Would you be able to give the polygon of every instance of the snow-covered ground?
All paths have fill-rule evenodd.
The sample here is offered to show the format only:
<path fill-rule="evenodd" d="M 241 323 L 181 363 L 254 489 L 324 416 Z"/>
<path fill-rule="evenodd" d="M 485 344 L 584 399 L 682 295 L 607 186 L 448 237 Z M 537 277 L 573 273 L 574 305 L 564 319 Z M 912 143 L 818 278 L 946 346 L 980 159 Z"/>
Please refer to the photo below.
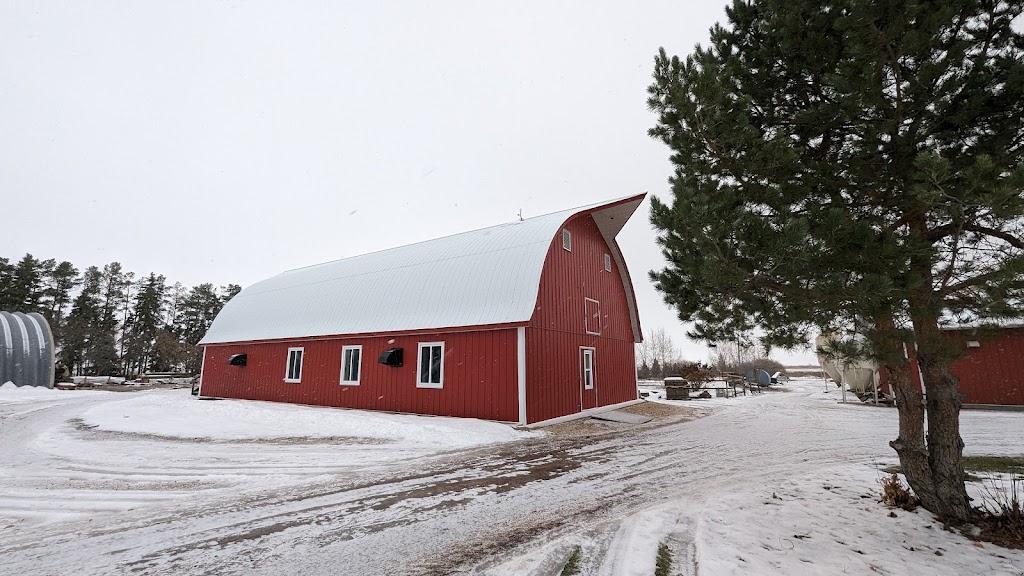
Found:
<path fill-rule="evenodd" d="M 817 381 L 794 381 L 784 391 L 695 402 L 659 402 L 688 411 L 639 426 L 602 422 L 577 434 L 528 434 L 494 423 L 238 401 L 199 401 L 184 391 L 131 392 L 0 390 L 0 573 L 55 574 L 554 574 L 577 548 L 582 574 L 653 574 L 658 543 L 667 543 L 674 556 L 673 574 L 1024 574 L 1024 553 L 974 543 L 946 531 L 925 512 L 890 511 L 877 502 L 881 469 L 897 462 L 886 442 L 896 436 L 895 410 L 838 403 L 839 393 Z M 964 412 L 961 426 L 968 454 L 1024 454 L 1024 412 Z"/>
<path fill-rule="evenodd" d="M 395 414 L 358 410 L 329 409 L 280 403 L 236 400 L 198 400 L 190 395 L 189 390 L 158 390 L 143 394 L 134 394 L 128 399 L 100 404 L 85 411 L 80 419 L 87 425 L 97 430 L 122 432 L 181 438 L 197 438 L 219 440 L 246 440 L 304 438 L 347 438 L 356 441 L 374 441 L 421 446 L 427 451 L 454 449 L 527 438 L 533 434 L 514 430 L 504 425 L 480 420 Z"/>

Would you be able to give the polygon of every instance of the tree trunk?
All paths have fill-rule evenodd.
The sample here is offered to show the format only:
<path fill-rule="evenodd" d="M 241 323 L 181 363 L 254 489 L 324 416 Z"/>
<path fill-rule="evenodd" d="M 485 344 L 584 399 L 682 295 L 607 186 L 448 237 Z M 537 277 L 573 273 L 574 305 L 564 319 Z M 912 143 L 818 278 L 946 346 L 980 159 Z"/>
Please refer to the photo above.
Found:
<path fill-rule="evenodd" d="M 925 411 L 924 398 L 917 390 L 912 380 L 908 362 L 898 366 L 884 368 L 888 371 L 890 385 L 895 395 L 899 422 L 899 436 L 889 444 L 897 452 L 903 472 L 911 488 L 920 500 L 925 509 L 933 511 L 940 509 L 941 505 L 935 490 L 924 431 Z"/>
<path fill-rule="evenodd" d="M 943 351 L 945 344 L 936 322 L 925 320 L 919 325 L 915 320 L 915 332 L 919 343 L 918 364 L 921 370 L 926 391 L 929 464 L 932 471 L 932 481 L 941 506 L 937 509 L 927 508 L 938 515 L 961 521 L 967 520 L 971 515 L 970 497 L 966 494 L 962 455 L 964 445 L 959 430 L 959 415 L 962 404 L 957 378 L 949 372 L 947 355 Z"/>

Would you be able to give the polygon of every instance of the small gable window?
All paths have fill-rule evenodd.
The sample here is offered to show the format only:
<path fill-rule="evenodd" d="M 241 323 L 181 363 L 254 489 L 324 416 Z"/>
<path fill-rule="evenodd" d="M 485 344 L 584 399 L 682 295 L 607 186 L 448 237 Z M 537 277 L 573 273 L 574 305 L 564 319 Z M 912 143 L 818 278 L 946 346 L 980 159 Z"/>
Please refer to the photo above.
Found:
<path fill-rule="evenodd" d="M 571 252 L 571 233 L 566 229 L 562 229 L 562 245 L 564 250 Z"/>
<path fill-rule="evenodd" d="M 611 258 L 609 254 L 604 254 L 604 270 L 608 272 L 612 271 L 611 270 Z"/>

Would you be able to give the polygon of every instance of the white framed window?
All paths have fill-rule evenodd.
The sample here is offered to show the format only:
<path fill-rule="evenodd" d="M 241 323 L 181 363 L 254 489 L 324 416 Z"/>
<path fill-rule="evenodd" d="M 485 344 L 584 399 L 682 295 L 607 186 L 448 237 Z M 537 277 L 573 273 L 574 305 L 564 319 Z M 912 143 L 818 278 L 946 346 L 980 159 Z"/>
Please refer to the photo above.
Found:
<path fill-rule="evenodd" d="M 342 359 L 342 367 L 340 383 L 343 385 L 359 385 L 360 381 L 361 369 L 362 345 L 352 345 L 350 346 L 343 346 L 341 355 Z"/>
<path fill-rule="evenodd" d="M 609 254 L 604 254 L 604 270 L 608 272 L 612 271 L 611 270 L 611 258 Z"/>
<path fill-rule="evenodd" d="M 589 390 L 594 389 L 595 379 L 595 368 L 594 364 L 595 354 L 595 349 L 591 347 L 581 347 L 581 378 L 584 389 Z"/>
<path fill-rule="evenodd" d="M 426 342 L 418 344 L 417 388 L 443 388 L 444 360 L 444 342 Z"/>
<path fill-rule="evenodd" d="M 288 349 L 286 372 L 284 382 L 297 383 L 301 382 L 302 364 L 304 352 L 304 348 L 300 347 L 294 347 Z"/>
<path fill-rule="evenodd" d="M 585 333 L 593 335 L 601 335 L 601 324 L 600 305 L 598 301 L 590 298 L 585 298 Z"/>
<path fill-rule="evenodd" d="M 571 233 L 566 229 L 562 229 L 562 245 L 564 250 L 571 252 Z"/>

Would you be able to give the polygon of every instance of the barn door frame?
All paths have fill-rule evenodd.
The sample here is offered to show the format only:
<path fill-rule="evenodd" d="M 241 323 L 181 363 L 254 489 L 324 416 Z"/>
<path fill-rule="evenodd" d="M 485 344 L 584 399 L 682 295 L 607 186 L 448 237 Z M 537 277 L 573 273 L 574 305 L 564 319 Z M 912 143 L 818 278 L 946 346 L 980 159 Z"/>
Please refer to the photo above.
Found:
<path fill-rule="evenodd" d="M 594 409 L 599 405 L 597 401 L 596 376 L 596 348 L 592 346 L 579 346 L 579 364 L 580 370 L 579 374 L 580 408 L 581 412 L 585 410 L 584 401 L 584 395 L 585 391 L 593 391 L 594 397 Z M 589 386 L 587 386 L 587 378 L 589 372 Z M 587 363 L 589 357 L 589 368 Z"/>

